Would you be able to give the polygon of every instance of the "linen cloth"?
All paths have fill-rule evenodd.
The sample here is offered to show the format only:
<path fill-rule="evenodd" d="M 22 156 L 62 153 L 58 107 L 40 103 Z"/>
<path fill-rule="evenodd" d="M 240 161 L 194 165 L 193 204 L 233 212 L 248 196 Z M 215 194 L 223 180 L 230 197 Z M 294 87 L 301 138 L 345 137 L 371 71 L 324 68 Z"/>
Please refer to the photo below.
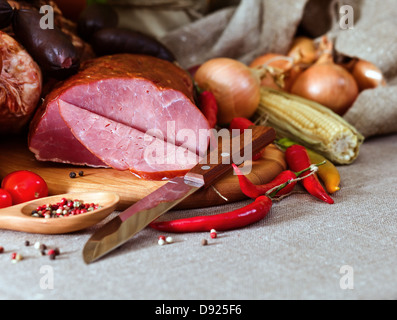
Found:
<path fill-rule="evenodd" d="M 0 245 L 5 248 L 5 253 L 0 254 L 0 299 L 127 299 L 143 300 L 150 299 L 206 300 L 229 299 L 235 300 L 290 299 L 397 299 L 397 188 L 397 167 L 396 163 L 397 135 L 371 139 L 364 144 L 361 155 L 354 165 L 340 168 L 342 179 L 342 190 L 334 196 L 335 204 L 331 206 L 300 192 L 274 204 L 272 211 L 264 220 L 244 229 L 220 233 L 218 239 L 212 240 L 207 233 L 172 235 L 175 243 L 163 246 L 157 245 L 157 237 L 163 234 L 147 228 L 119 249 L 95 263 L 87 266 L 82 260 L 81 253 L 84 245 L 96 227 L 72 234 L 56 236 L 34 235 L 10 231 L 0 231 Z M 242 206 L 249 201 L 205 210 L 193 210 L 167 213 L 166 219 L 171 218 L 221 212 Z M 35 248 L 23 246 L 26 240 L 43 243 L 50 247 L 59 247 L 61 255 L 53 262 L 46 256 L 38 256 Z M 352 267 L 354 289 L 343 290 L 344 286 L 344 266 Z M 45 282 L 48 270 L 51 266 L 53 275 L 53 289 L 41 289 L 40 282 Z M 16 264 L 11 264 L 10 255 L 14 251 L 22 254 L 26 259 Z M 205 238 L 210 242 L 208 246 L 202 247 L 200 241 Z"/>
<path fill-rule="evenodd" d="M 274 204 L 272 211 L 264 220 L 244 229 L 220 233 L 218 239 L 212 240 L 207 233 L 172 235 L 175 243 L 164 246 L 157 245 L 157 238 L 161 233 L 148 228 L 120 248 L 96 263 L 88 266 L 83 263 L 81 253 L 85 243 L 96 229 L 118 213 L 115 213 L 98 226 L 73 234 L 56 236 L 34 235 L 10 231 L 0 231 L 0 244 L 6 251 L 0 255 L 0 299 L 7 299 L 202 299 L 206 300 L 229 299 L 397 299 L 397 257 L 396 253 L 397 233 L 397 159 L 396 112 L 396 80 L 397 58 L 395 54 L 395 8 L 393 1 L 345 0 L 355 8 L 356 20 L 354 30 L 329 29 L 337 39 L 337 50 L 348 55 L 356 55 L 379 64 L 391 84 L 387 87 L 364 92 L 346 116 L 368 139 L 364 144 L 358 160 L 352 165 L 339 168 L 342 176 L 342 190 L 333 196 L 336 203 L 331 206 L 315 199 L 302 190 Z M 298 0 L 274 1 L 244 0 L 237 6 L 227 7 L 197 20 L 178 11 L 179 20 L 165 19 L 171 21 L 164 33 L 164 24 L 145 24 L 156 30 L 158 37 L 173 49 L 184 66 L 194 65 L 214 56 L 225 55 L 245 61 L 267 51 L 283 52 L 287 49 L 299 24 L 304 22 L 310 28 L 308 21 L 323 21 L 314 1 Z M 213 208 L 171 212 L 166 215 L 167 219 L 224 212 L 246 205 L 248 201 Z M 61 249 L 61 255 L 53 261 L 39 255 L 32 246 L 24 247 L 25 239 L 33 243 L 37 241 Z M 10 258 L 11 252 L 20 252 L 25 259 L 17 264 L 12 264 Z M 317 15 L 313 17 L 305 11 L 309 2 Z M 203 247 L 200 241 L 206 237 L 210 245 Z M 53 283 L 46 283 L 48 273 L 52 274 Z M 346 288 L 346 275 L 354 288 Z"/>

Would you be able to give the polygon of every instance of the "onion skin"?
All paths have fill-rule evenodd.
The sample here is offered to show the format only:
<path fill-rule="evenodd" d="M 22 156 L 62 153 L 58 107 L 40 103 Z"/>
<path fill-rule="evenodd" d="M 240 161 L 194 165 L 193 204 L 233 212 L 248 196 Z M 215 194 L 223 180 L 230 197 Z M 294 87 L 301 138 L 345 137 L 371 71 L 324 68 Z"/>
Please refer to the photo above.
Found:
<path fill-rule="evenodd" d="M 380 69 L 373 64 L 368 61 L 357 59 L 352 68 L 351 72 L 357 83 L 360 91 L 377 88 L 377 87 L 386 85 L 386 81 Z"/>
<path fill-rule="evenodd" d="M 268 53 L 254 59 L 249 66 L 252 68 L 257 68 L 261 66 L 267 65 L 271 67 L 279 69 L 284 71 L 284 86 L 280 87 L 276 82 L 273 76 L 269 72 L 262 76 L 261 86 L 265 87 L 269 87 L 278 90 L 283 90 L 289 92 L 293 84 L 297 78 L 303 71 L 301 67 L 297 65 L 294 65 L 291 61 L 287 61 L 288 57 L 279 54 L 273 53 Z"/>
<path fill-rule="evenodd" d="M 320 58 L 318 62 L 303 72 L 297 79 L 292 87 L 291 92 L 292 93 L 297 95 L 319 103 L 329 108 L 339 115 L 343 115 L 352 105 L 356 99 L 359 93 L 358 86 L 353 76 L 344 68 L 336 64 L 329 59 L 325 62 L 320 61 Z"/>
<path fill-rule="evenodd" d="M 195 74 L 194 79 L 197 85 L 203 90 L 212 92 L 214 95 L 218 104 L 218 124 L 223 125 L 229 124 L 234 118 L 239 117 L 249 118 L 254 114 L 258 107 L 260 100 L 260 77 L 246 65 L 236 60 L 228 58 L 214 58 L 201 65 Z"/>
<path fill-rule="evenodd" d="M 299 37 L 295 38 L 291 47 L 288 53 L 288 56 L 293 58 L 295 63 L 300 63 L 309 65 L 314 63 L 319 57 L 318 51 L 314 42 L 312 39 L 305 37 Z"/>

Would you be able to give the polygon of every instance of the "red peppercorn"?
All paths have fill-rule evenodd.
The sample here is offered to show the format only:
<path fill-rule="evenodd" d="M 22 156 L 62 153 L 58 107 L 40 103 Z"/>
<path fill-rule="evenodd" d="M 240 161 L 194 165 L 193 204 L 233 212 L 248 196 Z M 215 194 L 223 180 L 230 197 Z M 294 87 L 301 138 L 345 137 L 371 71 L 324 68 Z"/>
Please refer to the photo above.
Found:
<path fill-rule="evenodd" d="M 1 245 L 0 248 L 0 254 L 4 253 L 4 249 Z"/>
<path fill-rule="evenodd" d="M 210 237 L 213 239 L 217 238 L 217 234 L 216 230 L 212 229 L 210 233 Z"/>
<path fill-rule="evenodd" d="M 16 259 L 17 253 L 15 253 L 15 252 L 11 254 L 11 258 L 12 260 Z"/>

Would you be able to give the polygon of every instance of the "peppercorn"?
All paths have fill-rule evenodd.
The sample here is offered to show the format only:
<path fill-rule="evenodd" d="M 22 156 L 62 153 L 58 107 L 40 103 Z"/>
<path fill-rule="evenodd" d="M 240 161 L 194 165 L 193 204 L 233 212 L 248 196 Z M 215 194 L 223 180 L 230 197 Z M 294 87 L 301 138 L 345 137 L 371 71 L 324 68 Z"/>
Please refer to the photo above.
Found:
<path fill-rule="evenodd" d="M 12 263 L 18 263 L 19 261 L 23 260 L 23 256 L 20 254 L 14 252 L 14 253 L 11 254 L 11 259 Z"/>
<path fill-rule="evenodd" d="M 69 177 L 73 179 L 77 177 L 75 176 L 77 176 L 75 172 L 70 172 Z"/>
<path fill-rule="evenodd" d="M 173 243 L 173 238 L 169 236 L 169 237 L 166 238 L 166 242 L 169 244 Z"/>
<path fill-rule="evenodd" d="M 83 171 L 79 171 L 79 176 L 84 176 L 84 172 Z"/>
<path fill-rule="evenodd" d="M 30 246 L 30 241 L 26 240 L 25 242 L 25 246 Z"/>
<path fill-rule="evenodd" d="M 37 242 L 34 244 L 34 248 L 37 250 L 38 250 L 42 251 L 47 249 L 47 246 L 44 244 L 39 243 L 41 242 Z"/>
<path fill-rule="evenodd" d="M 4 253 L 4 249 L 1 245 L 0 248 L 0 254 Z"/>
<path fill-rule="evenodd" d="M 208 241 L 205 239 L 204 238 L 201 242 L 202 246 L 207 246 L 208 245 Z"/>
<path fill-rule="evenodd" d="M 44 218 L 48 219 L 49 218 L 57 218 L 66 217 L 72 215 L 77 215 L 82 214 L 96 210 L 102 208 L 97 204 L 86 204 L 81 200 L 70 200 L 63 198 L 59 203 L 53 204 L 49 204 L 37 207 L 31 214 L 33 217 Z"/>
<path fill-rule="evenodd" d="M 216 230 L 212 229 L 210 232 L 210 235 L 212 239 L 213 239 L 217 238 L 217 234 Z"/>

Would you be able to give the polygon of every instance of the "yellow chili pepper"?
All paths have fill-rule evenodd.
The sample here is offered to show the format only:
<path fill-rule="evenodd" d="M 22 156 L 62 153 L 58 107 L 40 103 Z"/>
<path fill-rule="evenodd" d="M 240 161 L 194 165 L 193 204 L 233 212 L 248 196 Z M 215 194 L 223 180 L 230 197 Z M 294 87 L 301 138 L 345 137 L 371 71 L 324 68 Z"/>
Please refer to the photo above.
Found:
<path fill-rule="evenodd" d="M 317 173 L 321 180 L 322 180 L 327 191 L 332 194 L 340 190 L 340 186 L 341 178 L 338 170 L 333 163 L 321 155 L 311 150 L 306 148 L 311 162 L 313 164 L 321 163 L 325 159 L 326 163 L 318 168 L 318 172 Z"/>
<path fill-rule="evenodd" d="M 339 172 L 335 165 L 330 161 L 323 156 L 307 148 L 306 149 L 312 164 L 317 164 L 326 161 L 326 163 L 318 168 L 318 172 L 317 173 L 319 177 L 322 181 L 327 191 L 332 194 L 340 190 L 341 177 Z M 287 148 L 293 145 L 298 144 L 286 138 L 283 138 L 277 142 L 277 146 L 278 145 L 283 148 Z"/>

